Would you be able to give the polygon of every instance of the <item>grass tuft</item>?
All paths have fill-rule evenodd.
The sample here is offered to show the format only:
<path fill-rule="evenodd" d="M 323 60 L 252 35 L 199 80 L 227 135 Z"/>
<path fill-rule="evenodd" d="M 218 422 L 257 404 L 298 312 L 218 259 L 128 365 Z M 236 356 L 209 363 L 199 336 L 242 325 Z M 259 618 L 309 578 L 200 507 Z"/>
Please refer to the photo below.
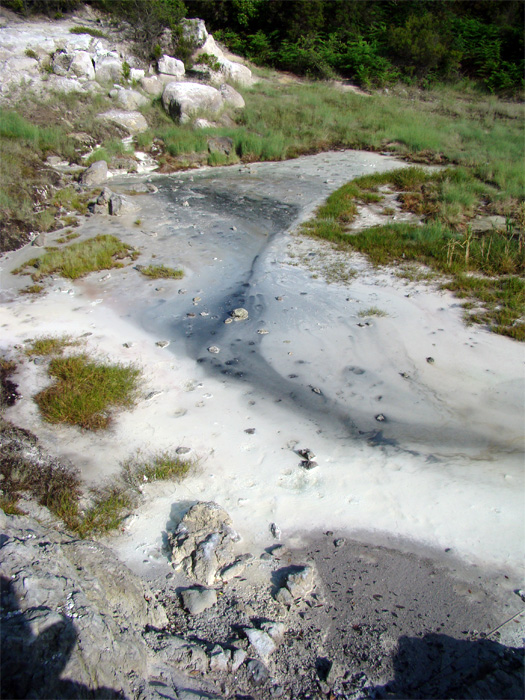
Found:
<path fill-rule="evenodd" d="M 374 316 L 377 317 L 385 317 L 389 315 L 386 312 L 375 306 L 372 306 L 367 309 L 361 311 L 357 315 L 362 318 Z"/>
<path fill-rule="evenodd" d="M 109 39 L 108 35 L 98 29 L 89 27 L 80 26 L 76 26 L 69 29 L 70 33 L 78 35 L 87 34 L 93 37 L 98 38 L 102 38 Z"/>
<path fill-rule="evenodd" d="M 142 274 L 152 279 L 179 279 L 183 278 L 184 274 L 183 270 L 179 270 L 162 265 L 151 265 L 147 266 L 141 266 L 138 268 L 141 273 Z"/>
<path fill-rule="evenodd" d="M 128 408 L 133 405 L 138 387 L 140 372 L 137 367 L 106 363 L 91 359 L 86 353 L 67 357 L 54 357 L 49 364 L 48 373 L 55 378 L 56 382 L 33 397 L 45 420 L 51 423 L 64 423 L 90 430 L 96 430 L 107 428 L 111 421 L 110 408 Z"/>
<path fill-rule="evenodd" d="M 44 285 L 34 284 L 21 289 L 19 293 L 26 294 L 32 294 L 34 295 L 42 293 L 44 290 Z"/>
<path fill-rule="evenodd" d="M 77 346 L 79 345 L 81 341 L 74 339 L 69 335 L 64 335 L 60 336 L 43 336 L 31 341 L 30 347 L 25 349 L 25 353 L 28 357 L 61 355 L 66 347 Z"/>
<path fill-rule="evenodd" d="M 123 267 L 122 260 L 127 258 L 136 259 L 138 253 L 130 246 L 113 236 L 105 234 L 94 237 L 61 249 L 53 248 L 47 248 L 45 253 L 41 257 L 32 259 L 12 272 L 16 274 L 30 274 L 33 280 L 37 281 L 51 274 L 57 274 L 70 279 L 77 279 L 86 275 L 90 272 Z"/>
<path fill-rule="evenodd" d="M 184 459 L 174 451 L 168 450 L 164 450 L 148 454 L 138 451 L 134 456 L 123 462 L 122 466 L 124 479 L 127 484 L 136 490 L 140 490 L 144 483 L 152 481 L 180 479 L 186 476 L 193 464 L 192 460 Z"/>

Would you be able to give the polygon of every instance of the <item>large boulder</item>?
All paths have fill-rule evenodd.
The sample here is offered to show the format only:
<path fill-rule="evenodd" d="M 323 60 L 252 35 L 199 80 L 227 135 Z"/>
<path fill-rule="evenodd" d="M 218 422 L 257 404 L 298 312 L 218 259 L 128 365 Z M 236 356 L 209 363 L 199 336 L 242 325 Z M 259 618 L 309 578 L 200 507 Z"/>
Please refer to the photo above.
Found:
<path fill-rule="evenodd" d="M 123 89 L 118 90 L 115 98 L 118 103 L 123 109 L 131 111 L 135 110 L 139 107 L 147 105 L 149 102 L 148 98 L 143 95 L 139 92 L 135 90 Z"/>
<path fill-rule="evenodd" d="M 205 22 L 200 19 L 181 19 L 182 33 L 184 40 L 196 49 L 202 48 L 209 36 L 205 26 Z"/>
<path fill-rule="evenodd" d="M 220 86 L 219 90 L 225 102 L 235 108 L 240 109 L 245 108 L 245 103 L 244 99 L 241 94 L 228 84 L 225 83 Z"/>
<path fill-rule="evenodd" d="M 77 51 L 74 55 L 69 67 L 69 71 L 81 79 L 91 80 L 95 80 L 95 71 L 92 59 L 90 53 L 86 51 Z"/>
<path fill-rule="evenodd" d="M 197 83 L 180 83 L 170 82 L 165 86 L 162 96 L 163 105 L 168 114 L 175 120 L 183 123 L 187 123 L 195 112 L 202 110 L 214 113 L 218 113 L 223 106 L 224 101 L 219 91 L 212 87 Z"/>
<path fill-rule="evenodd" d="M 140 82 L 141 88 L 147 93 L 154 96 L 160 96 L 164 89 L 165 83 L 156 76 L 146 76 L 142 78 L 141 77 Z"/>
<path fill-rule="evenodd" d="M 85 186 L 90 187 L 105 183 L 107 179 L 108 169 L 106 161 L 102 160 L 100 161 L 96 161 L 83 172 L 80 177 L 80 183 Z"/>
<path fill-rule="evenodd" d="M 142 132 L 148 130 L 148 124 L 145 118 L 140 112 L 134 111 L 129 111 L 113 109 L 98 115 L 97 118 L 113 123 L 127 131 L 131 136 Z"/>
<path fill-rule="evenodd" d="M 123 64 L 119 58 L 109 55 L 96 61 L 95 70 L 96 79 L 100 82 L 118 82 L 122 77 Z"/>
<path fill-rule="evenodd" d="M 234 560 L 233 544 L 240 538 L 233 528 L 231 519 L 227 512 L 217 504 L 213 502 L 200 502 L 190 508 L 183 517 L 174 533 L 168 534 L 168 541 L 172 551 L 172 563 L 175 567 L 179 567 L 190 577 L 200 583 L 208 586 L 214 584 L 219 577 L 218 571 Z"/>
<path fill-rule="evenodd" d="M 202 54 L 207 54 L 215 57 L 220 66 L 218 73 L 218 79 L 222 81 L 232 81 L 244 86 L 248 86 L 253 84 L 254 80 L 250 69 L 239 63 L 232 61 L 225 56 L 222 50 L 215 41 L 212 35 L 208 35 L 205 42 L 202 47 L 195 52 L 195 58 Z"/>
<path fill-rule="evenodd" d="M 131 198 L 121 195 L 113 193 L 109 199 L 109 214 L 112 216 L 122 216 L 134 213 L 140 209 L 140 208 Z"/>
<path fill-rule="evenodd" d="M 182 77 L 185 73 L 185 68 L 183 62 L 173 57 L 167 55 L 163 55 L 158 61 L 158 69 L 159 73 L 177 77 Z"/>

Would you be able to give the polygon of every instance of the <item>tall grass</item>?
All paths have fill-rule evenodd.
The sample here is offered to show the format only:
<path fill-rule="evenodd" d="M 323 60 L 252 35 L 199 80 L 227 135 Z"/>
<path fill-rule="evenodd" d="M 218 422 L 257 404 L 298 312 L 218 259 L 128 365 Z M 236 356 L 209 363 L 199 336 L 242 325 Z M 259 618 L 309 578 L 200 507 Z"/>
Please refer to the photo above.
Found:
<path fill-rule="evenodd" d="M 91 272 L 108 269 L 123 267 L 123 262 L 126 258 L 135 259 L 138 254 L 133 248 L 113 236 L 107 234 L 98 236 L 58 249 L 49 247 L 41 257 L 31 259 L 13 272 L 17 274 L 30 274 L 33 280 L 37 281 L 51 274 L 57 274 L 70 279 L 77 279 Z"/>

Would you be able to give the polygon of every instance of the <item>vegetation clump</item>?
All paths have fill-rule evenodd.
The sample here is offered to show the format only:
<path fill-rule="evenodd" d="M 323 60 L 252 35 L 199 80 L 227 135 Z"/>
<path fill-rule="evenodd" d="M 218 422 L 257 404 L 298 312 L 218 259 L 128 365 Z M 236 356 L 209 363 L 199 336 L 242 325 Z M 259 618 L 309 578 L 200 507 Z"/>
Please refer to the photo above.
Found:
<path fill-rule="evenodd" d="M 152 279 L 182 279 L 185 273 L 181 270 L 162 265 L 150 265 L 148 266 L 140 266 L 139 270 L 143 275 Z"/>
<path fill-rule="evenodd" d="M 180 479 L 186 476 L 193 464 L 192 460 L 184 459 L 173 450 L 161 450 L 149 454 L 139 451 L 122 464 L 122 473 L 124 481 L 130 486 L 136 490 L 140 490 L 145 482 L 164 480 Z"/>
<path fill-rule="evenodd" d="M 140 371 L 137 367 L 103 362 L 90 358 L 86 353 L 64 357 L 54 357 L 49 364 L 48 371 L 49 375 L 56 379 L 55 383 L 38 393 L 34 398 L 44 419 L 51 423 L 64 423 L 90 430 L 96 430 L 107 428 L 111 421 L 110 408 L 128 408 L 133 405 L 138 387 Z"/>
<path fill-rule="evenodd" d="M 90 272 L 123 267 L 125 259 L 134 260 L 138 256 L 138 252 L 128 245 L 113 236 L 106 234 L 85 240 L 60 249 L 54 248 L 47 248 L 45 253 L 40 257 L 31 259 L 20 267 L 13 271 L 16 274 L 30 274 L 35 283 L 48 275 L 57 274 L 69 279 L 77 279 L 86 275 Z"/>
<path fill-rule="evenodd" d="M 24 352 L 28 357 L 61 355 L 67 347 L 76 346 L 80 345 L 80 340 L 75 339 L 71 336 L 66 334 L 61 336 L 44 336 L 32 340 Z"/>
<path fill-rule="evenodd" d="M 471 226 L 475 215 L 498 203 L 498 191 L 464 170 L 447 170 L 432 174 L 415 167 L 391 172 L 361 177 L 334 192 L 318 210 L 315 218 L 302 226 L 302 233 L 336 243 L 343 250 L 364 252 L 374 264 L 404 266 L 413 262 L 421 263 L 448 278 L 442 285 L 467 299 L 468 321 L 487 324 L 493 331 L 525 341 L 525 235 L 522 208 L 516 204 L 513 213 L 517 224 L 516 228 L 508 216 L 506 228 L 476 233 Z M 356 216 L 358 203 L 367 201 L 370 194 L 381 198 L 381 185 L 394 187 L 403 208 L 419 215 L 423 223 L 389 223 L 362 230 L 353 230 L 348 227 Z"/>

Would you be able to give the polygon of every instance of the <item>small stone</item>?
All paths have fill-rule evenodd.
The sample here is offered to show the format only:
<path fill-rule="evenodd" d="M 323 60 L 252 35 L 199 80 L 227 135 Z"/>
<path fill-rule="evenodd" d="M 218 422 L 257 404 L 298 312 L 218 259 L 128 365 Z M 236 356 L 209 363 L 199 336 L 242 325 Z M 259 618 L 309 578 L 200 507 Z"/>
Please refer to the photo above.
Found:
<path fill-rule="evenodd" d="M 210 655 L 210 670 L 217 672 L 223 672 L 227 671 L 231 658 L 231 654 L 230 650 L 224 648 L 217 644 L 213 648 Z"/>
<path fill-rule="evenodd" d="M 183 207 L 188 207 L 190 206 L 188 201 L 184 201 L 182 204 Z"/>
<path fill-rule="evenodd" d="M 154 344 L 160 348 L 165 348 L 169 346 L 170 342 L 171 341 L 165 340 L 160 340 L 162 341 L 158 341 Z"/>
<path fill-rule="evenodd" d="M 262 660 L 267 660 L 277 647 L 274 641 L 266 632 L 252 628 L 245 628 L 244 631 L 250 643 Z"/>
<path fill-rule="evenodd" d="M 269 672 L 261 661 L 253 659 L 247 664 L 247 668 L 252 680 L 256 684 L 260 684 L 264 682 L 269 676 Z"/>
<path fill-rule="evenodd" d="M 38 366 L 38 365 L 42 365 L 46 363 L 46 359 L 42 357 L 35 357 L 33 361 L 34 364 Z"/>
<path fill-rule="evenodd" d="M 284 623 L 280 622 L 269 621 L 261 624 L 261 628 L 276 644 L 280 643 L 283 637 L 286 630 Z"/>
<path fill-rule="evenodd" d="M 244 432 L 251 435 L 252 433 L 253 435 L 256 431 L 255 428 L 247 428 L 249 429 L 245 429 Z"/>
<path fill-rule="evenodd" d="M 145 396 L 145 400 L 148 401 L 164 393 L 162 390 L 155 390 L 150 392 Z"/>
<path fill-rule="evenodd" d="M 247 310 L 244 308 L 240 307 L 235 309 L 231 312 L 231 316 L 234 321 L 240 321 L 247 320 L 249 315 Z"/>
<path fill-rule="evenodd" d="M 318 466 L 318 462 L 311 460 L 305 460 L 301 461 L 300 466 L 305 469 L 310 470 Z"/>
<path fill-rule="evenodd" d="M 293 598 L 304 597 L 313 589 L 314 583 L 314 571 L 312 566 L 306 565 L 295 572 L 288 575 L 286 585 Z"/>
<path fill-rule="evenodd" d="M 274 596 L 276 601 L 286 606 L 286 607 L 290 607 L 293 603 L 293 598 L 290 592 L 286 587 L 281 587 L 277 592 L 275 596 Z"/>
<path fill-rule="evenodd" d="M 271 523 L 270 527 L 270 531 L 273 537 L 278 540 L 281 538 L 281 531 L 277 525 L 275 524 L 277 523 Z"/>
<path fill-rule="evenodd" d="M 276 559 L 280 560 L 281 559 L 289 553 L 289 551 L 284 545 L 280 544 L 273 546 L 270 551 L 271 556 Z"/>
<path fill-rule="evenodd" d="M 311 460 L 315 459 L 316 456 L 314 452 L 308 448 L 306 448 L 298 450 L 298 454 L 303 457 L 307 460 Z"/>
<path fill-rule="evenodd" d="M 233 654 L 231 664 L 231 668 L 232 672 L 236 672 L 243 663 L 246 658 L 246 652 L 243 650 L 238 648 L 233 651 Z"/>
<path fill-rule="evenodd" d="M 322 392 L 319 388 L 312 386 L 311 387 L 312 391 L 317 394 L 320 395 L 322 394 Z"/>
<path fill-rule="evenodd" d="M 218 354 L 220 351 L 219 347 L 213 345 L 208 348 L 208 351 L 213 354 Z"/>
<path fill-rule="evenodd" d="M 200 311 L 200 316 L 204 317 L 209 316 L 209 312 L 203 311 L 201 313 Z"/>
<path fill-rule="evenodd" d="M 189 312 L 185 315 L 189 318 L 195 318 L 196 316 L 196 314 L 192 312 Z"/>
<path fill-rule="evenodd" d="M 334 541 L 334 546 L 337 548 L 344 546 L 346 543 L 346 542 L 345 538 L 339 538 Z"/>
<path fill-rule="evenodd" d="M 224 323 L 226 324 L 230 324 L 234 321 L 233 320 L 232 318 L 229 318 L 225 319 Z"/>
<path fill-rule="evenodd" d="M 278 301 L 283 301 L 283 297 L 281 296 L 277 296 L 275 299 Z"/>
<path fill-rule="evenodd" d="M 178 292 L 178 294 L 182 295 L 187 293 L 187 290 L 185 289 L 179 289 Z"/>
<path fill-rule="evenodd" d="M 176 453 L 180 455 L 186 454 L 190 453 L 192 448 L 181 446 L 176 449 Z"/>
<path fill-rule="evenodd" d="M 197 303 L 201 301 L 201 297 L 197 296 L 195 297 L 194 297 L 192 301 L 195 303 Z"/>
<path fill-rule="evenodd" d="M 217 603 L 217 592 L 213 589 L 197 587 L 187 589 L 181 592 L 181 596 L 184 608 L 192 615 L 196 615 L 213 606 Z"/>
<path fill-rule="evenodd" d="M 267 334 L 270 332 L 266 329 L 261 329 L 257 330 L 257 332 L 258 334 L 263 335 Z"/>
<path fill-rule="evenodd" d="M 430 356 L 426 358 L 427 363 L 432 364 L 435 362 L 434 358 Z"/>
<path fill-rule="evenodd" d="M 379 422 L 382 422 L 386 420 L 384 414 L 383 415 L 382 413 L 375 416 L 375 420 Z"/>

